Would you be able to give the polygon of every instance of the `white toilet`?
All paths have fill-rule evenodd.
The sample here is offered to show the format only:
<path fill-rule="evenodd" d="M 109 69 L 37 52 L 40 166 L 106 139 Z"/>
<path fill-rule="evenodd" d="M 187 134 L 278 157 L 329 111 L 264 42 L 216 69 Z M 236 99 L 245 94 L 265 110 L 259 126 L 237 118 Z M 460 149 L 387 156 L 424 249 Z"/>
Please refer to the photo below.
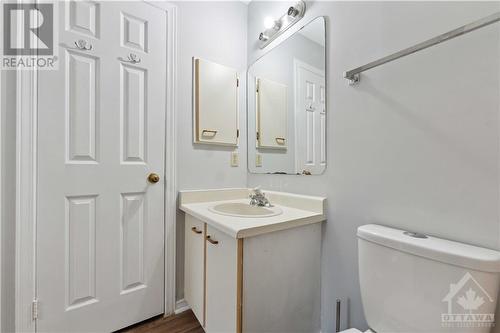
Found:
<path fill-rule="evenodd" d="M 446 240 L 372 224 L 358 227 L 359 272 L 361 293 L 365 316 L 371 331 L 379 333 L 424 333 L 458 332 L 463 333 L 489 333 L 494 320 L 500 278 L 500 252 Z M 343 333 L 360 333 L 355 329 L 347 329 Z"/>

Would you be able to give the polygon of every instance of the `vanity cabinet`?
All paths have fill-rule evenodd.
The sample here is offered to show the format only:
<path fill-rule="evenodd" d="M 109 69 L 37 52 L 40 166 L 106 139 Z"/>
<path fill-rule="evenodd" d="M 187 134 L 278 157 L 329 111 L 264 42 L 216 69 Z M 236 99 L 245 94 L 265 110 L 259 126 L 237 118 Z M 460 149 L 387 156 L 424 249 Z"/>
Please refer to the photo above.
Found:
<path fill-rule="evenodd" d="M 241 281 L 241 264 L 240 257 L 242 240 L 235 239 L 191 216 L 186 214 L 185 227 L 185 299 L 206 332 L 241 332 L 238 328 L 240 321 L 238 315 L 242 311 L 238 311 L 240 302 L 239 290 L 241 291 L 238 281 Z"/>
<path fill-rule="evenodd" d="M 205 274 L 204 270 L 205 236 L 205 224 L 187 214 L 185 222 L 185 277 L 184 281 L 185 285 L 185 299 L 190 306 L 193 312 L 201 324 L 204 325 L 204 286 Z"/>
<path fill-rule="evenodd" d="M 237 269 L 241 263 L 239 260 L 239 246 L 243 240 L 237 240 L 210 226 L 207 225 L 206 248 L 206 317 L 205 328 L 206 332 L 241 332 L 240 324 L 238 318 L 239 299 L 237 290 L 241 290 L 238 285 L 241 278 L 241 272 Z"/>
<path fill-rule="evenodd" d="M 185 232 L 185 299 L 204 328 L 206 333 L 273 332 L 279 333 L 296 331 L 307 332 L 319 332 L 320 314 L 320 265 L 321 223 L 315 223 L 243 238 L 236 238 L 186 213 Z"/>

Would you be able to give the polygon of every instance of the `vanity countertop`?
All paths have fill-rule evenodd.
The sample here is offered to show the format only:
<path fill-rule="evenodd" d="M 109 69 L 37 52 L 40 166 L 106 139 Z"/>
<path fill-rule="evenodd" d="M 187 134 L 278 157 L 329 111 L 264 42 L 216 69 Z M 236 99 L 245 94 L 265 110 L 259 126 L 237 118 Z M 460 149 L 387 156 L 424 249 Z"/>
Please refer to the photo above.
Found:
<path fill-rule="evenodd" d="M 180 191 L 179 201 L 181 210 L 235 238 L 244 238 L 295 227 L 325 221 L 325 208 L 326 198 L 263 190 L 266 196 L 270 201 L 272 205 L 281 208 L 283 214 L 267 217 L 240 217 L 223 215 L 211 211 L 210 208 L 221 203 L 249 203 L 248 196 L 251 190 L 244 188 L 239 189 L 198 190 L 192 191 Z"/>

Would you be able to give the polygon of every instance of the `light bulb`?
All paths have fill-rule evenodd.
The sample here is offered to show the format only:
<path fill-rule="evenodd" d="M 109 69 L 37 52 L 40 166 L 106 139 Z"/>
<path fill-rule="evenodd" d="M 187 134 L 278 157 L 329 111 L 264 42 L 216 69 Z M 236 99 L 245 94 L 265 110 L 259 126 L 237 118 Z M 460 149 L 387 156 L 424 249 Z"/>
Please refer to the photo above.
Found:
<path fill-rule="evenodd" d="M 270 29 L 274 27 L 276 23 L 274 19 L 271 17 L 266 17 L 264 20 L 264 25 L 265 29 Z"/>

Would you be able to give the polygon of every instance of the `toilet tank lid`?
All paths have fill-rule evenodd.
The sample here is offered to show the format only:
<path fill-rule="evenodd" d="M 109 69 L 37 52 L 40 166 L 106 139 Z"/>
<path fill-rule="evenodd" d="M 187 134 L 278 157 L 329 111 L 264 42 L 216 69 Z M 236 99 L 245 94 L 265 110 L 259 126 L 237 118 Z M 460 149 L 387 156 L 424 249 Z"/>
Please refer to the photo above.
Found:
<path fill-rule="evenodd" d="M 500 272 L 500 252 L 475 246 L 429 236 L 426 238 L 418 238 L 405 234 L 406 231 L 373 224 L 360 226 L 357 231 L 357 236 L 362 239 L 403 252 L 427 258 L 433 260 L 462 267 L 473 270 L 485 272 Z"/>

